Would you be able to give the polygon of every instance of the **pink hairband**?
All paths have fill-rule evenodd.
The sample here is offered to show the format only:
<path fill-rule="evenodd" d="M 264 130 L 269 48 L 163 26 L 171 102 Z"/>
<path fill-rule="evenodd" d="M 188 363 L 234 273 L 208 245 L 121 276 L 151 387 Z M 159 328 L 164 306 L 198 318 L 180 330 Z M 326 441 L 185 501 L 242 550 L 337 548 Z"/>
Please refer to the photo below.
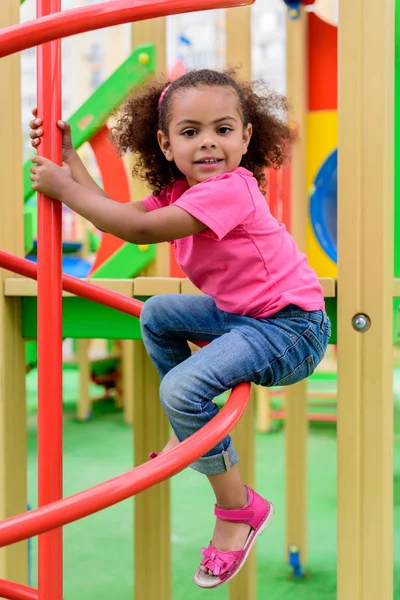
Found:
<path fill-rule="evenodd" d="M 170 87 L 170 84 L 166 86 L 162 92 L 159 99 L 158 106 L 160 108 L 166 94 Z"/>

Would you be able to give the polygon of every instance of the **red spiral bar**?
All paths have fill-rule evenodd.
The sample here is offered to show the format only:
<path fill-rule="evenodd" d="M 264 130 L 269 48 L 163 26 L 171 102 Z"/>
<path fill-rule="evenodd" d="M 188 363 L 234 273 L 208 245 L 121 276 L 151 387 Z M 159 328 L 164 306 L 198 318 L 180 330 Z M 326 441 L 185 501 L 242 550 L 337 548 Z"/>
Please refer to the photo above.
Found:
<path fill-rule="evenodd" d="M 0 33 L 0 58 L 10 54 L 54 40 L 89 31 L 130 22 L 135 22 L 155 18 L 190 12 L 218 9 L 224 9 L 251 5 L 256 0 L 123 0 L 113 0 L 103 3 L 64 11 L 59 13 L 5 28 Z"/>
<path fill-rule="evenodd" d="M 38 592 L 36 589 L 28 587 L 24 585 L 19 584 L 0 579 L 0 597 L 9 600 L 39 600 Z"/>
<path fill-rule="evenodd" d="M 0 548 L 62 526 L 95 513 L 137 494 L 150 487 L 173 476 L 196 460 L 221 441 L 234 427 L 245 412 L 250 396 L 250 383 L 244 383 L 238 385 L 232 392 L 228 402 L 214 418 L 201 429 L 172 449 L 162 453 L 158 457 L 106 482 L 71 496 L 39 508 L 5 520 L 0 523 Z"/>
<path fill-rule="evenodd" d="M 137 300 L 115 292 L 104 289 L 97 285 L 63 274 L 62 277 L 62 284 L 63 290 L 87 299 L 104 305 L 124 313 L 135 317 L 139 317 L 143 302 Z M 32 279 L 37 279 L 37 265 L 28 260 L 16 256 L 4 251 L 0 250 L 0 267 L 11 271 Z"/>

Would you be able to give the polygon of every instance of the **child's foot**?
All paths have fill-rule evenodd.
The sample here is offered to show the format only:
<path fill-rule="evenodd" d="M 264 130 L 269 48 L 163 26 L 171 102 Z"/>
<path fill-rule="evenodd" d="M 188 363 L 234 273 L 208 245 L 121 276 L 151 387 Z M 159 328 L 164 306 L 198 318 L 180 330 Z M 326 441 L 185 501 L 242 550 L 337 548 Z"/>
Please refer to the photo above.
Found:
<path fill-rule="evenodd" d="M 241 551 L 244 546 L 252 528 L 245 523 L 225 521 L 217 518 L 211 544 L 218 550 L 224 552 Z M 232 506 L 228 507 L 219 507 L 222 508 L 227 508 L 231 509 L 244 507 L 248 503 L 247 494 L 245 501 L 236 507 Z M 214 575 L 212 571 L 203 566 L 200 566 L 200 570 L 210 575 Z"/>
<path fill-rule="evenodd" d="M 213 547 L 220 551 L 225 552 L 239 551 L 243 549 L 248 538 L 252 528 L 250 526 L 243 523 L 234 523 L 217 519 L 212 540 Z M 200 570 L 210 575 L 214 575 L 212 570 L 208 569 L 204 566 L 200 566 Z"/>
<path fill-rule="evenodd" d="M 225 509 L 216 506 L 214 511 L 217 517 L 217 522 L 214 533 L 213 540 L 208 547 L 202 549 L 203 559 L 193 578 L 195 584 L 203 588 L 210 588 L 219 586 L 236 576 L 244 564 L 257 536 L 261 534 L 272 517 L 274 512 L 273 505 L 250 489 L 246 487 L 248 494 L 248 502 L 240 508 L 233 508 Z"/>

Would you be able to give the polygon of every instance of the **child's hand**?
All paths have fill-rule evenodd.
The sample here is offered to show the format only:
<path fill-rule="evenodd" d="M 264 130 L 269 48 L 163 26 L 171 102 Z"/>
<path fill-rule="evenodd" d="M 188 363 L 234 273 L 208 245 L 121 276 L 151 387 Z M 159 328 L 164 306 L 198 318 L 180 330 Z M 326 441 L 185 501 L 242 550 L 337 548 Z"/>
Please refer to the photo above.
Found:
<path fill-rule="evenodd" d="M 72 142 L 71 129 L 69 124 L 61 120 L 57 122 L 57 126 L 62 130 L 62 159 L 65 163 L 74 151 L 73 143 Z M 32 140 L 31 145 L 36 149 L 40 145 L 42 134 L 43 136 L 42 120 L 37 117 L 37 108 L 33 108 L 32 114 L 35 118 L 29 123 L 31 130 L 29 134 Z"/>
<path fill-rule="evenodd" d="M 31 186 L 33 190 L 55 199 L 62 200 L 62 195 L 67 189 L 70 184 L 74 182 L 72 176 L 70 167 L 65 163 L 61 167 L 44 157 L 36 156 L 31 161 L 36 164 L 30 168 L 31 173 L 30 178 L 33 183 Z"/>

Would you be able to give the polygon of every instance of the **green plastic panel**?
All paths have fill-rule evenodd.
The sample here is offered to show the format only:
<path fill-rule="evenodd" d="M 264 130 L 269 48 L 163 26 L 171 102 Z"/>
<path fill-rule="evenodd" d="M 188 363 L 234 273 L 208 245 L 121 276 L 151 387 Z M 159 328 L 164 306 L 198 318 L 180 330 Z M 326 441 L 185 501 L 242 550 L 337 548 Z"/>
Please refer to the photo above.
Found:
<path fill-rule="evenodd" d="M 25 345 L 25 350 L 26 362 L 28 365 L 35 366 L 37 363 L 37 341 L 27 341 Z"/>
<path fill-rule="evenodd" d="M 96 303 L 77 297 L 63 297 L 63 338 L 84 338 L 119 339 L 128 339 L 141 340 L 141 335 L 139 319 L 114 310 Z M 23 297 L 21 301 L 22 325 L 22 338 L 27 339 L 37 339 L 37 297 Z M 326 308 L 332 323 L 332 333 L 331 344 L 337 344 L 337 307 L 335 298 L 328 298 L 326 302 Z M 138 300 L 146 301 L 142 297 Z"/>
<path fill-rule="evenodd" d="M 332 327 L 332 332 L 330 342 L 330 344 L 337 344 L 337 298 L 325 298 L 326 311 L 331 321 Z"/>
<path fill-rule="evenodd" d="M 140 274 L 142 270 L 155 260 L 156 256 L 156 245 L 142 246 L 126 243 L 116 252 L 91 275 L 92 278 L 114 279 L 125 278 L 133 278 Z"/>
<path fill-rule="evenodd" d="M 393 301 L 393 344 L 399 343 L 400 341 L 400 299 L 396 298 Z"/>
<path fill-rule="evenodd" d="M 63 297 L 63 327 L 62 332 L 63 338 L 90 339 L 100 338 L 105 339 L 132 339 L 137 340 L 141 339 L 139 319 L 79 297 Z M 21 301 L 22 327 L 22 338 L 27 339 L 37 339 L 37 297 L 23 297 Z"/>
<path fill-rule="evenodd" d="M 77 149 L 93 137 L 96 132 L 104 125 L 113 111 L 120 106 L 129 95 L 131 89 L 144 82 L 148 75 L 155 72 L 156 57 L 154 45 L 142 45 L 137 47 L 125 62 L 104 82 L 100 86 L 88 100 L 69 118 L 74 146 Z M 33 195 L 30 178 L 31 159 L 27 159 L 23 167 L 24 203 Z"/>
<path fill-rule="evenodd" d="M 34 244 L 33 231 L 33 220 L 32 215 L 29 211 L 24 214 L 24 250 L 25 254 L 29 253 L 32 249 Z"/>

